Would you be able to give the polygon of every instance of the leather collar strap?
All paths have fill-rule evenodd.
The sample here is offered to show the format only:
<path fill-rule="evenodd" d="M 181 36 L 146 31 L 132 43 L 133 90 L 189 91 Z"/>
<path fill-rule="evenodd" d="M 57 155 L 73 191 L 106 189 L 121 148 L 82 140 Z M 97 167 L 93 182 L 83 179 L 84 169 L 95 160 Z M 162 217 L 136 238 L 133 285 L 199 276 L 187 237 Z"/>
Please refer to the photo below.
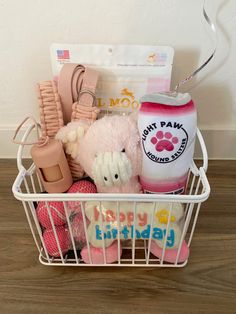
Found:
<path fill-rule="evenodd" d="M 95 103 L 95 91 L 98 79 L 98 72 L 92 69 L 85 67 L 81 65 L 70 63 L 66 63 L 62 68 L 59 75 L 58 84 L 58 92 L 60 96 L 64 120 L 64 124 L 67 124 L 68 122 L 78 120 L 82 118 L 90 120 L 94 120 L 96 116 L 98 111 L 96 107 L 94 107 Z"/>

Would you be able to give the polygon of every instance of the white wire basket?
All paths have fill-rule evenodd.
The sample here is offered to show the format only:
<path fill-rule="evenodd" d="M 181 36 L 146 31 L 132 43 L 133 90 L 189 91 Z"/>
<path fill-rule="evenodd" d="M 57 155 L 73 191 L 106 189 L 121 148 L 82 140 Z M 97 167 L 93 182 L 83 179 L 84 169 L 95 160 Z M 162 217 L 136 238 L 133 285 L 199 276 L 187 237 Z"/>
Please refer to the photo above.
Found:
<path fill-rule="evenodd" d="M 206 174 L 208 163 L 207 151 L 201 133 L 197 129 L 197 138 L 201 148 L 203 162 L 201 167 L 197 167 L 193 159 L 189 172 L 186 193 L 183 195 L 147 194 L 82 194 L 74 193 L 48 194 L 44 193 L 42 185 L 36 171 L 34 163 L 27 169 L 22 165 L 24 146 L 20 144 L 17 155 L 17 164 L 19 172 L 13 185 L 12 190 L 15 197 L 22 202 L 32 235 L 39 253 L 39 260 L 43 265 L 62 266 L 130 266 L 135 267 L 139 266 L 146 267 L 184 267 L 189 260 L 179 261 L 181 248 L 184 240 L 189 249 L 192 241 L 201 205 L 208 197 L 210 193 L 210 188 Z M 150 248 L 153 239 L 151 231 L 147 239 L 137 239 L 135 231 L 129 240 L 124 241 L 121 237 L 120 228 L 121 228 L 120 213 L 123 204 L 128 202 L 131 205 L 133 216 L 132 226 L 134 231 L 137 223 L 137 209 L 140 203 L 150 204 L 150 222 L 151 230 L 153 226 L 156 206 L 160 203 L 167 203 L 171 205 L 166 220 L 166 230 L 163 237 L 162 254 L 158 257 L 153 255 Z M 103 259 L 102 263 L 98 263 L 94 262 L 90 251 L 91 247 L 85 210 L 86 204 L 96 201 L 100 205 L 98 209 L 102 218 L 102 208 L 101 203 L 105 201 L 114 202 L 116 214 L 117 242 L 117 261 L 110 263 L 107 258 L 106 243 L 104 236 L 104 225 L 101 217 L 102 235 L 102 245 L 101 247 Z M 88 255 L 88 263 L 84 262 L 81 256 L 81 252 L 76 245 L 72 230 L 70 215 L 68 208 L 68 202 L 73 201 L 80 202 L 81 211 Z M 171 262 L 165 260 L 168 234 L 171 224 L 171 215 L 175 204 L 181 204 L 183 209 L 182 227 L 175 260 Z M 63 203 L 66 219 L 68 233 L 70 237 L 71 246 L 69 251 L 64 253 L 59 240 L 49 206 L 49 201 L 59 201 Z M 58 249 L 58 257 L 50 256 L 45 244 L 43 236 L 43 229 L 38 220 L 36 210 L 37 204 L 41 201 L 45 202 Z M 25 132 L 22 139 L 23 143 L 31 134 L 34 126 L 30 125 Z"/>

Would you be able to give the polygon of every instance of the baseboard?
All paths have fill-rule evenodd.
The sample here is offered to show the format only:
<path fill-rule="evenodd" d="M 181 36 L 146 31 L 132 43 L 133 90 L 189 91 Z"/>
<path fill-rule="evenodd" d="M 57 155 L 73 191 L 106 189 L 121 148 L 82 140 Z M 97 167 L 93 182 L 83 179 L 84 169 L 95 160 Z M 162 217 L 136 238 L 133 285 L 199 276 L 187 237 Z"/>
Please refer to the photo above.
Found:
<path fill-rule="evenodd" d="M 205 129 L 201 131 L 207 148 L 209 159 L 223 159 L 232 160 L 236 159 L 236 130 L 227 130 L 223 129 L 221 130 L 213 130 Z M 202 157 L 201 150 L 200 151 L 199 146 L 197 143 L 195 151 L 195 158 L 200 158 Z"/>
<path fill-rule="evenodd" d="M 206 145 L 208 151 L 209 159 L 236 159 L 236 130 L 226 130 L 201 130 L 203 136 L 205 141 Z M 11 127 L 0 127 L 0 158 L 16 158 L 17 150 L 19 145 L 12 143 L 12 138 L 14 134 L 15 127 L 9 126 Z M 195 158 L 202 158 L 201 152 L 198 145 L 196 145 Z M 29 152 L 29 148 L 26 148 L 24 154 L 25 158 L 30 156 Z M 24 130 L 19 132 L 18 138 L 21 139 L 24 132 Z M 32 136 L 30 139 L 32 140 Z"/>
<path fill-rule="evenodd" d="M 15 126 L 11 126 L 9 127 L 0 127 L 0 158 L 16 158 L 19 145 L 16 144 L 12 141 L 16 128 Z M 23 154 L 23 156 L 27 158 L 30 157 L 30 146 L 25 146 Z M 24 127 L 21 131 L 20 129 L 18 136 L 17 134 L 17 139 L 18 141 L 22 140 L 22 137 L 25 132 L 25 131 Z M 33 131 L 31 136 L 29 137 L 28 141 L 36 140 L 35 131 Z"/>

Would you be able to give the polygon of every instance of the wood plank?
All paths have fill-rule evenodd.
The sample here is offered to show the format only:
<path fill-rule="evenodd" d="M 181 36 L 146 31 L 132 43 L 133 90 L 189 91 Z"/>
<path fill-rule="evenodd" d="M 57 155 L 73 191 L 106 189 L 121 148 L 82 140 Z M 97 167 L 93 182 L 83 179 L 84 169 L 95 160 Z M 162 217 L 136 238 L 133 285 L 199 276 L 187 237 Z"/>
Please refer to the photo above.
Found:
<path fill-rule="evenodd" d="M 14 160 L 0 160 L 0 244 L 0 313 L 79 313 L 207 313 L 236 313 L 236 232 L 236 161 L 210 161 L 208 175 L 212 190 L 211 197 L 202 207 L 191 249 L 191 255 L 188 265 L 184 268 L 177 269 L 143 268 L 91 268 L 69 267 L 47 267 L 40 264 L 37 257 L 37 251 L 28 227 L 22 205 L 12 196 L 11 187 L 17 172 Z"/>

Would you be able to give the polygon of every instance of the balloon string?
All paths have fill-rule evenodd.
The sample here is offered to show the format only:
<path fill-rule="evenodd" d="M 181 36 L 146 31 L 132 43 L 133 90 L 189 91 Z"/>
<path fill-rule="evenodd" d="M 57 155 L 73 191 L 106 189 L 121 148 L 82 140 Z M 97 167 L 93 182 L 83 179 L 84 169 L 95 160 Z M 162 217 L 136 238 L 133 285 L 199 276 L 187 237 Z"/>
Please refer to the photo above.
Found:
<path fill-rule="evenodd" d="M 205 6 L 206 0 L 204 0 L 203 7 L 203 15 L 205 20 L 210 27 L 214 35 L 215 39 L 215 43 L 213 51 L 209 58 L 197 69 L 191 74 L 186 78 L 182 80 L 175 86 L 174 91 L 174 92 L 178 92 L 178 90 L 180 87 L 181 86 L 193 79 L 201 70 L 205 68 L 215 55 L 217 47 L 217 39 L 216 28 L 214 24 L 209 17 L 206 11 Z"/>

